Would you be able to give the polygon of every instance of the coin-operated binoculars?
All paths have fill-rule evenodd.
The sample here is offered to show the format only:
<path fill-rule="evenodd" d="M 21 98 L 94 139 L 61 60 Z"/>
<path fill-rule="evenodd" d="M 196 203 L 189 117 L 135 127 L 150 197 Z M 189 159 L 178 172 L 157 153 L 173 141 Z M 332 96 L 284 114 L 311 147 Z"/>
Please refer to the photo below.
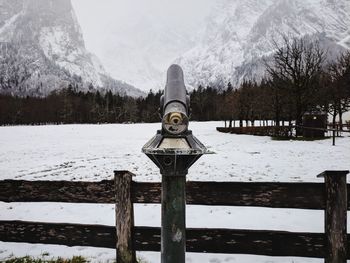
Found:
<path fill-rule="evenodd" d="M 171 65 L 167 72 L 167 80 L 165 90 L 160 102 L 160 110 L 162 117 L 162 129 L 157 131 L 157 134 L 142 148 L 142 152 L 146 154 L 160 169 L 162 176 L 162 213 L 161 244 L 161 263 L 185 263 L 185 257 L 186 239 L 185 234 L 185 209 L 186 201 L 185 197 L 186 175 L 189 169 L 203 154 L 207 153 L 206 147 L 196 138 L 192 134 L 188 129 L 189 121 L 189 113 L 190 99 L 186 92 L 186 88 L 184 82 L 183 72 L 180 66 L 176 65 Z"/>

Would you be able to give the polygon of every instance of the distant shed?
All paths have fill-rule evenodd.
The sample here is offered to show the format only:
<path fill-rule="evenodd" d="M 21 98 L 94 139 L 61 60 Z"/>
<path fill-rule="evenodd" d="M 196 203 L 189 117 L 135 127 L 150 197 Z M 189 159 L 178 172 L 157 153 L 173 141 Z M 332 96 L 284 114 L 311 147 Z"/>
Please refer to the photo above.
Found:
<path fill-rule="evenodd" d="M 308 138 L 321 138 L 325 136 L 325 134 L 327 126 L 327 115 L 326 113 L 318 112 L 317 113 L 313 112 L 308 112 L 310 113 L 305 113 L 303 116 L 303 137 Z"/>

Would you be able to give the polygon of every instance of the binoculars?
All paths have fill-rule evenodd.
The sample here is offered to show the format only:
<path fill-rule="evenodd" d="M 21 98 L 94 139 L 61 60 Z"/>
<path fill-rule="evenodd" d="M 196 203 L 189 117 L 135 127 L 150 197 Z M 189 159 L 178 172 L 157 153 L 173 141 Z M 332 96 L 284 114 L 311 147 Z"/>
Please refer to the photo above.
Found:
<path fill-rule="evenodd" d="M 171 65 L 167 72 L 167 79 L 164 93 L 160 100 L 160 112 L 162 119 L 162 129 L 157 131 L 156 135 L 145 144 L 142 150 L 160 169 L 162 174 L 167 176 L 176 175 L 181 175 L 186 174 L 189 167 L 202 155 L 208 153 L 205 147 L 192 133 L 188 128 L 189 123 L 190 103 L 190 99 L 186 92 L 186 88 L 184 82 L 184 75 L 180 66 L 176 65 Z"/>
<path fill-rule="evenodd" d="M 184 83 L 184 77 L 183 72 L 180 66 L 174 64 L 170 66 L 167 72 L 167 79 L 164 93 L 160 100 L 160 113 L 162 117 L 162 132 L 169 135 L 180 135 L 185 133 L 188 129 L 189 120 L 190 104 L 190 99 L 186 91 L 186 87 Z"/>
<path fill-rule="evenodd" d="M 162 195 L 161 199 L 162 205 L 161 248 L 161 262 L 174 263 L 185 262 L 186 238 L 185 210 L 186 204 L 186 176 L 190 167 L 204 154 L 208 153 L 206 147 L 188 130 L 190 107 L 190 98 L 187 94 L 185 85 L 183 72 L 180 66 L 176 65 L 171 65 L 167 72 L 167 79 L 164 93 L 161 97 L 160 102 L 160 112 L 162 119 L 162 130 L 158 130 L 155 136 L 148 141 L 142 148 L 142 152 L 146 154 L 158 167 L 162 176 Z"/>

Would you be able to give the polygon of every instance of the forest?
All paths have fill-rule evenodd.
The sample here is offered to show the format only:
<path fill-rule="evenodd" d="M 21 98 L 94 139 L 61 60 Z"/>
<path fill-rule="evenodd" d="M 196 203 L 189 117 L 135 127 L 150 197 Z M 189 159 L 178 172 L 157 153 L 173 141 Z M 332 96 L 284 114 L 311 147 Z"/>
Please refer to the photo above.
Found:
<path fill-rule="evenodd" d="M 283 45 L 277 46 L 273 57 L 263 62 L 266 72 L 265 76 L 261 81 L 245 80 L 236 88 L 228 82 L 224 87 L 212 86 L 204 87 L 200 86 L 189 93 L 191 100 L 191 119 L 196 121 L 223 120 L 231 126 L 233 120 L 239 120 L 241 125 L 254 125 L 254 120 L 273 120 L 276 126 L 285 121 L 301 126 L 302 116 L 307 112 L 326 112 L 333 116 L 333 121 L 338 116 L 341 124 L 343 114 L 350 109 L 350 52 L 346 51 L 338 56 L 335 60 L 327 61 L 327 51 L 323 50 L 318 43 L 301 39 L 285 39 Z M 68 87 L 53 92 L 46 97 L 23 97 L 7 95 L 0 95 L 0 125 L 12 125 L 23 124 L 28 125 L 51 124 L 90 123 L 119 123 L 142 122 L 158 122 L 160 119 L 158 107 L 162 91 L 151 91 L 144 97 L 136 98 L 115 94 L 110 91 L 104 93 L 94 90 L 84 92 L 78 91 L 76 83 L 71 83 Z"/>

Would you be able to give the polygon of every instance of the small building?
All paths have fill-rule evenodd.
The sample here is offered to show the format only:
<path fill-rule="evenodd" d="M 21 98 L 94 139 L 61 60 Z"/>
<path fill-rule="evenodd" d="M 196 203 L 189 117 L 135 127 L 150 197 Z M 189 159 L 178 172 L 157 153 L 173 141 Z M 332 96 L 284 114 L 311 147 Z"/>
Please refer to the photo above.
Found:
<path fill-rule="evenodd" d="M 303 129 L 302 128 L 303 137 L 308 138 L 324 138 L 327 127 L 327 114 L 323 112 L 308 112 L 303 115 L 302 123 Z"/>

